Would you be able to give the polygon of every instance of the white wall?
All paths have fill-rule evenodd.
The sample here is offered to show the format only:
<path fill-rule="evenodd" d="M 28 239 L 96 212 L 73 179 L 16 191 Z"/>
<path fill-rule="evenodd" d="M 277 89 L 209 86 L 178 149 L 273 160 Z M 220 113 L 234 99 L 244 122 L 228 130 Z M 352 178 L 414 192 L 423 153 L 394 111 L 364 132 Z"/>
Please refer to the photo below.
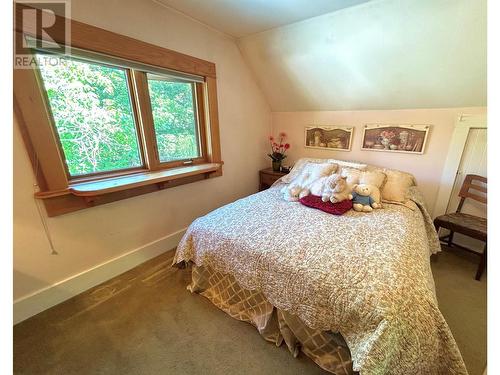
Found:
<path fill-rule="evenodd" d="M 47 220 L 49 229 L 59 255 L 52 255 L 37 212 L 33 195 L 34 176 L 16 124 L 14 129 L 14 298 L 18 299 L 114 258 L 183 229 L 195 218 L 236 199 L 257 191 L 259 169 L 268 165 L 264 140 L 270 131 L 270 109 L 244 62 L 237 46 L 233 40 L 217 32 L 151 1 L 123 0 L 72 0 L 71 5 L 74 19 L 138 39 L 214 62 L 217 70 L 220 127 L 224 173 L 222 177 L 173 188 L 53 218 Z"/>
<path fill-rule="evenodd" d="M 352 110 L 461 107 L 486 105 L 486 0 L 375 0 L 363 4 L 243 38 L 238 43 L 274 111 Z"/>
<path fill-rule="evenodd" d="M 273 112 L 273 130 L 275 134 L 282 131 L 286 132 L 291 146 L 289 157 L 286 162 L 291 164 L 301 157 L 335 158 L 346 160 L 356 160 L 375 165 L 407 171 L 415 175 L 418 185 L 424 196 L 428 208 L 431 214 L 436 200 L 444 164 L 457 118 L 461 114 L 479 114 L 486 113 L 486 108 L 474 107 L 470 108 L 420 109 L 364 111 L 328 111 L 306 112 Z M 427 124 L 431 126 L 424 155 L 369 151 L 361 151 L 363 127 L 367 123 L 410 124 Z M 310 125 L 326 125 L 355 126 L 351 151 L 335 151 L 304 148 L 304 127 Z M 443 214 L 442 211 L 434 214 Z"/>

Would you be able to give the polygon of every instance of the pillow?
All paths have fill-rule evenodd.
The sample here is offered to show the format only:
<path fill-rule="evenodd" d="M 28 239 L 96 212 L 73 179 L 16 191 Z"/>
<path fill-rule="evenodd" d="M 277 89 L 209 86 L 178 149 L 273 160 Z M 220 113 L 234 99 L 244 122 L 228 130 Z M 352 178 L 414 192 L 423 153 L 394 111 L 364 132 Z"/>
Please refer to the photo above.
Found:
<path fill-rule="evenodd" d="M 328 159 L 329 162 L 333 162 L 337 164 L 341 167 L 351 168 L 360 170 L 364 170 L 369 166 L 366 164 L 353 161 L 348 161 L 333 159 Z"/>
<path fill-rule="evenodd" d="M 384 174 L 388 177 L 382 189 L 381 193 L 383 201 L 390 202 L 399 202 L 403 203 L 407 201 L 406 195 L 409 187 L 416 185 L 414 176 L 408 173 L 395 170 L 388 169 L 384 169 Z"/>
<path fill-rule="evenodd" d="M 307 195 L 311 192 L 309 190 L 314 182 L 322 177 L 327 176 L 335 172 L 338 166 L 333 163 L 322 163 L 306 162 L 301 168 L 300 173 L 287 185 L 280 191 L 284 194 L 284 199 L 290 201 L 296 201 L 303 196 Z"/>
<path fill-rule="evenodd" d="M 380 188 L 383 186 L 386 179 L 386 177 L 385 173 L 379 171 L 373 170 L 369 171 L 363 171 L 360 173 L 359 182 L 360 183 L 366 184 L 370 184 Z"/>
<path fill-rule="evenodd" d="M 309 207 L 318 209 L 325 212 L 335 215 L 341 215 L 348 211 L 352 208 L 352 201 L 348 199 L 337 203 L 333 203 L 329 201 L 325 202 L 322 201 L 321 197 L 313 195 L 309 195 L 299 199 L 300 203 L 304 205 Z"/>
<path fill-rule="evenodd" d="M 299 175 L 307 163 L 318 163 L 316 164 L 331 163 L 336 164 L 339 166 L 363 170 L 367 168 L 367 165 L 355 162 L 338 160 L 334 159 L 326 159 L 304 158 L 300 158 L 295 164 L 289 173 L 281 178 L 281 182 L 289 183 Z"/>
<path fill-rule="evenodd" d="M 359 181 L 362 171 L 358 169 L 354 168 L 346 167 L 342 167 L 340 174 L 342 177 L 346 177 L 346 182 L 351 190 L 351 192 L 354 185 L 359 183 Z"/>
<path fill-rule="evenodd" d="M 294 165 L 292 169 L 291 169 L 289 173 L 281 178 L 281 181 L 285 183 L 289 183 L 300 175 L 300 174 L 307 163 L 323 163 L 327 162 L 327 159 L 320 159 L 304 158 L 300 158 Z"/>

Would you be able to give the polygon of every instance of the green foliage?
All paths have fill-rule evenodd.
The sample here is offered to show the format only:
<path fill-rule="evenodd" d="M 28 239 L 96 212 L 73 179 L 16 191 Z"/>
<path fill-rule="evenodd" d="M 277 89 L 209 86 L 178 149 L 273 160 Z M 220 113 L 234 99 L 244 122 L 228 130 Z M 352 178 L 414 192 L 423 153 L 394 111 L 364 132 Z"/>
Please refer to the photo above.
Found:
<path fill-rule="evenodd" d="M 139 150 L 134 119 L 131 107 L 125 70 L 102 65 L 61 58 L 59 64 L 53 65 L 40 66 L 40 71 L 49 100 L 52 113 L 65 156 L 69 171 L 71 175 L 78 175 L 140 166 L 142 163 Z"/>
<path fill-rule="evenodd" d="M 163 80 L 149 79 L 148 81 L 159 154 L 161 161 L 168 161 L 182 159 L 199 157 L 193 99 L 193 85 L 189 83 L 167 81 Z"/>
<path fill-rule="evenodd" d="M 59 64 L 40 66 L 40 71 L 48 97 L 55 124 L 62 146 L 70 174 L 74 176 L 79 175 L 135 167 L 142 165 L 126 74 L 125 70 L 105 65 L 84 62 L 61 57 Z M 153 80 L 149 81 L 151 101 L 160 157 L 162 161 L 190 158 L 198 156 L 198 147 L 193 106 L 192 84 Z"/>

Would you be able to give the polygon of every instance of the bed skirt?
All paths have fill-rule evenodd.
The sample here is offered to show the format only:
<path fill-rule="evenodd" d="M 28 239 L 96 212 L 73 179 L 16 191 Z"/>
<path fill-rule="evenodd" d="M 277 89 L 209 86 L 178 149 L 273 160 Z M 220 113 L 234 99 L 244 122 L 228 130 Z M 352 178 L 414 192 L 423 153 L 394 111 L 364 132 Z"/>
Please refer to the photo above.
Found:
<path fill-rule="evenodd" d="M 192 266 L 192 281 L 188 288 L 191 292 L 197 293 L 207 298 L 217 307 L 236 319 L 250 323 L 255 326 L 263 338 L 279 346 L 284 342 L 295 358 L 301 351 L 322 368 L 336 375 L 353 374 L 351 356 L 346 343 L 340 334 L 329 331 L 320 331 L 309 328 L 297 317 L 279 309 L 270 304 L 261 292 L 248 290 L 240 287 L 232 275 L 223 274 L 205 266 Z"/>

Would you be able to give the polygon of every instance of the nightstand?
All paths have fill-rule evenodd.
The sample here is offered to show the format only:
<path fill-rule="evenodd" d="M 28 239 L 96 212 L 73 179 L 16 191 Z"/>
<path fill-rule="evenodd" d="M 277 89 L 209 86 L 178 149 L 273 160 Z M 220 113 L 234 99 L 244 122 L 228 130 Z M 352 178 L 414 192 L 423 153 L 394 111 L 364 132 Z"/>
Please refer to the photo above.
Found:
<path fill-rule="evenodd" d="M 268 168 L 259 171 L 260 179 L 259 187 L 259 191 L 262 191 L 269 188 L 273 183 L 281 177 L 287 174 L 288 173 L 282 172 L 275 172 L 272 168 Z"/>

